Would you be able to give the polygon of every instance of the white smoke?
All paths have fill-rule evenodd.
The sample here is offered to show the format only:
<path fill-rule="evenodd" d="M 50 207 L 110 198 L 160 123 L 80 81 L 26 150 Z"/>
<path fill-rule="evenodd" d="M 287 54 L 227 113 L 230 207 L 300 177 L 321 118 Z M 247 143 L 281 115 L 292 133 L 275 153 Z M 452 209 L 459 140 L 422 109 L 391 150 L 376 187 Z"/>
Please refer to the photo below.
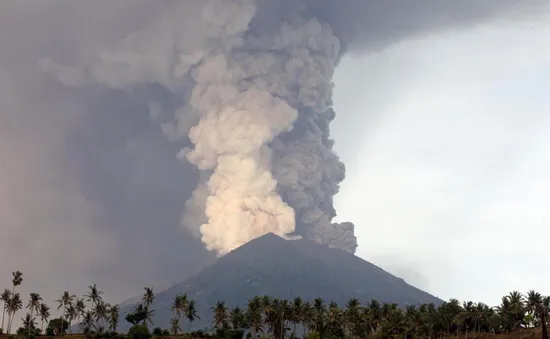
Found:
<path fill-rule="evenodd" d="M 204 185 L 199 185 L 192 198 L 198 201 L 188 203 L 187 207 L 203 206 L 208 222 L 200 225 L 200 233 L 207 248 L 223 254 L 257 237 L 270 232 L 283 236 L 295 231 L 295 212 L 276 194 L 277 184 L 273 177 L 271 152 L 268 143 L 281 133 L 290 129 L 298 114 L 297 110 L 291 107 L 306 107 L 320 113 L 329 107 L 330 101 L 332 72 L 339 52 L 339 42 L 328 29 L 315 20 L 301 21 L 295 25 L 285 24 L 272 35 L 256 37 L 247 41 L 241 48 L 234 48 L 231 52 L 207 57 L 191 73 L 195 83 L 189 103 L 192 108 L 200 113 L 200 122 L 189 131 L 189 137 L 196 148 L 186 154 L 189 161 L 203 170 L 213 170 L 213 174 Z M 186 226 L 193 229 L 199 226 L 187 217 Z M 197 215 L 192 207 L 185 215 Z M 208 192 L 205 200 L 203 192 Z"/>
<path fill-rule="evenodd" d="M 246 33 L 256 12 L 256 0 L 203 0 L 188 2 L 164 13 L 161 19 L 126 38 L 120 47 L 102 52 L 93 62 L 72 67 L 45 60 L 42 65 L 68 86 L 99 84 L 115 89 L 123 89 L 149 82 L 161 84 L 183 99 L 184 104 L 175 112 L 174 122 L 163 123 L 163 131 L 172 141 L 187 135 L 193 147 L 182 149 L 179 156 L 197 166 L 202 172 L 200 181 L 190 200 L 186 204 L 182 223 L 201 239 L 208 249 L 222 255 L 255 238 L 270 232 L 287 238 L 296 231 L 296 217 L 293 207 L 297 207 L 301 213 L 299 220 L 310 226 L 307 236 L 319 242 L 337 244 L 331 237 L 316 235 L 316 228 L 328 234 L 327 227 L 334 231 L 336 226 L 329 223 L 331 218 L 318 208 L 321 197 L 335 193 L 340 179 L 306 203 L 307 208 L 290 198 L 290 207 L 279 194 L 279 189 L 285 192 L 284 185 L 293 186 L 286 178 L 303 179 L 306 186 L 322 185 L 326 176 L 322 168 L 333 153 L 323 144 L 322 133 L 303 133 L 313 136 L 319 147 L 310 150 L 317 153 L 316 163 L 308 169 L 321 175 L 307 183 L 299 155 L 291 143 L 286 154 L 280 152 L 286 148 L 279 143 L 277 159 L 273 159 L 271 146 L 274 139 L 291 130 L 299 114 L 305 110 L 311 115 L 325 116 L 332 103 L 332 77 L 340 52 L 340 44 L 330 27 L 313 18 L 305 19 L 297 17 L 272 31 L 260 34 Z M 192 42 L 182 38 L 190 27 L 183 19 L 191 8 L 195 9 L 194 28 L 197 32 Z M 158 116 L 158 105 L 152 104 L 152 116 Z"/>

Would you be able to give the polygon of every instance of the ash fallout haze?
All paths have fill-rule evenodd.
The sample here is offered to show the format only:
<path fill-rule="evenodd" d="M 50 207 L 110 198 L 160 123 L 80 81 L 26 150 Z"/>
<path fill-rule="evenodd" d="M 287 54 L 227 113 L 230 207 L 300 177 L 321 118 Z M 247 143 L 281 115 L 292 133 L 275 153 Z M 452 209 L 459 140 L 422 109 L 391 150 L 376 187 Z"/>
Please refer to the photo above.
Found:
<path fill-rule="evenodd" d="M 545 1 L 480 0 L 445 1 L 291 0 L 70 1 L 52 0 L 0 2 L 0 157 L 0 222 L 4 232 L 0 242 L 2 267 L 19 269 L 27 275 L 31 289 L 45 290 L 40 281 L 64 279 L 59 283 L 85 288 L 92 280 L 120 298 L 132 296 L 145 282 L 160 284 L 177 280 L 213 260 L 213 254 L 222 255 L 270 231 L 285 238 L 301 237 L 352 253 L 357 249 L 356 227 L 350 222 L 335 223 L 334 199 L 345 176 L 345 167 L 334 152 L 329 126 L 336 114 L 332 108 L 333 73 L 344 53 L 371 53 L 402 40 L 441 30 L 454 29 L 491 20 L 516 19 L 538 13 Z M 55 297 L 58 283 L 42 294 Z M 8 270 L 2 271 L 2 281 L 9 281 Z M 377 225 L 357 225 L 365 229 Z M 344 120 L 347 112 L 338 112 Z"/>

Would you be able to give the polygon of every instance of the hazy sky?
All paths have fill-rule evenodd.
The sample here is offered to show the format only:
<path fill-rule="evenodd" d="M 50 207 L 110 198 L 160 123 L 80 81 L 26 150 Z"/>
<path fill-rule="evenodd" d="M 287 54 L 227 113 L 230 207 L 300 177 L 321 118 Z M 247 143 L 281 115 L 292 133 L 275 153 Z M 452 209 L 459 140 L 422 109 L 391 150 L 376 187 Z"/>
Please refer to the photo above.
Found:
<path fill-rule="evenodd" d="M 541 22 L 527 23 L 502 22 L 400 43 L 379 53 L 357 58 L 347 58 L 337 71 L 335 100 L 338 117 L 332 126 L 336 147 L 347 166 L 347 176 L 336 202 L 341 220 L 352 220 L 356 223 L 359 242 L 358 255 L 381 265 L 442 298 L 472 299 L 497 304 L 503 294 L 515 289 L 524 292 L 531 288 L 550 294 L 550 274 L 545 263 L 550 251 L 547 240 L 550 236 L 550 118 L 549 111 L 550 63 L 549 54 L 550 25 Z"/>

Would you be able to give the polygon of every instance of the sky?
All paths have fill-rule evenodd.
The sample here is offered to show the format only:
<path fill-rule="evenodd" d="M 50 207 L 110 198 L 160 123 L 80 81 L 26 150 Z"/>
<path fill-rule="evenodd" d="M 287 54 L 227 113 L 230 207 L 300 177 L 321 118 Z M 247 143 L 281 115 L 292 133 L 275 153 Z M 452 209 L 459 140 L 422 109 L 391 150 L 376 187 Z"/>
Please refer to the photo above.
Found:
<path fill-rule="evenodd" d="M 508 13 L 520 13 L 516 0 L 444 2 L 433 13 L 428 0 L 409 0 L 406 7 L 354 0 L 345 1 L 352 5 L 335 8 L 335 28 L 358 39 L 336 71 L 334 100 L 337 117 L 331 126 L 337 152 L 347 166 L 347 177 L 336 200 L 339 221 L 354 221 L 359 242 L 358 254 L 439 297 L 480 300 L 494 305 L 507 291 L 533 288 L 547 294 L 550 277 L 539 265 L 544 248 L 530 244 L 536 239 L 544 239 L 550 216 L 545 214 L 550 198 L 549 162 L 545 159 L 550 121 L 544 111 L 550 101 L 544 94 L 550 69 L 547 42 L 550 32 L 544 12 L 524 22 Z M 193 11 L 179 11 L 177 20 L 162 22 L 165 3 L 142 0 L 108 1 L 89 3 L 60 0 L 46 2 L 0 2 L 0 258 L 0 288 L 10 287 L 12 269 L 23 271 L 22 296 L 38 291 L 50 305 L 66 290 L 81 296 L 95 282 L 105 293 L 105 300 L 115 303 L 141 293 L 145 284 L 159 288 L 184 279 L 216 258 L 180 224 L 183 205 L 197 182 L 197 170 L 175 158 L 182 146 L 167 139 L 149 115 L 149 98 L 161 101 L 171 110 L 178 106 L 163 87 L 149 84 L 118 90 L 97 86 L 90 88 L 67 88 L 44 70 L 44 58 L 75 65 L 93 60 L 148 24 L 162 32 L 197 18 Z M 150 35 L 154 47 L 144 43 L 138 47 L 159 70 L 172 49 L 177 34 Z M 501 20 L 483 24 L 493 14 Z M 330 8 L 334 3 L 327 0 L 318 2 Z M 149 75 L 137 68 L 138 77 Z M 196 31 L 178 28 L 192 35 Z M 361 15 L 374 15 L 367 21 Z"/>
<path fill-rule="evenodd" d="M 345 58 L 336 73 L 335 108 L 339 114 L 332 127 L 337 151 L 347 166 L 347 177 L 335 202 L 340 219 L 354 221 L 359 242 L 358 255 L 383 267 L 443 299 L 454 298 L 482 301 L 494 305 L 509 291 L 534 289 L 549 294 L 550 274 L 545 263 L 550 250 L 545 241 L 550 235 L 550 167 L 547 151 L 550 147 L 550 100 L 545 89 L 550 87 L 550 61 L 547 57 L 550 26 L 541 20 L 524 23 L 499 22 L 402 42 L 382 51 L 364 56 Z"/>

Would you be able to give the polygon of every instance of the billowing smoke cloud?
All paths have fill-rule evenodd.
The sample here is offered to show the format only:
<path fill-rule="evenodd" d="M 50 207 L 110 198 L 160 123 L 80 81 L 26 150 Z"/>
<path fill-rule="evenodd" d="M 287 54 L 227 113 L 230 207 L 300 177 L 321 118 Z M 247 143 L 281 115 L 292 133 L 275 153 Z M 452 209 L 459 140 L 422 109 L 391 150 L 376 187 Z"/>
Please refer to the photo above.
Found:
<path fill-rule="evenodd" d="M 372 11 L 388 14 L 397 9 L 391 4 L 382 5 L 367 1 L 350 0 L 337 4 L 333 1 L 241 0 L 188 0 L 178 2 L 161 10 L 158 19 L 129 34 L 115 46 L 104 50 L 90 60 L 81 60 L 75 65 L 68 65 L 47 59 L 42 60 L 42 68 L 56 75 L 61 82 L 72 87 L 101 85 L 114 90 L 126 90 L 153 83 L 161 86 L 179 101 L 173 120 L 162 123 L 164 133 L 172 140 L 187 138 L 191 145 L 180 150 L 180 158 L 196 166 L 201 172 L 201 180 L 186 205 L 182 220 L 183 225 L 202 240 L 208 249 L 223 254 L 263 234 L 271 232 L 284 236 L 297 235 L 353 253 L 357 246 L 353 223 L 331 223 L 336 214 L 332 202 L 345 175 L 345 167 L 332 150 L 333 142 L 330 138 L 329 125 L 335 114 L 332 108 L 332 74 L 344 51 L 362 46 L 369 41 L 369 34 L 360 32 L 369 26 L 355 15 Z M 487 17 L 497 12 L 493 6 L 482 6 L 471 12 L 468 7 L 450 4 L 456 11 L 453 17 L 437 16 L 432 25 L 445 25 L 448 21 Z M 394 23 L 392 35 L 403 35 L 408 28 L 422 30 L 430 26 L 416 26 L 416 22 L 406 20 Z M 422 7 L 408 3 L 411 11 L 442 11 L 442 6 Z M 163 104 L 150 99 L 151 115 L 158 118 Z M 501 6 L 503 12 L 510 6 Z"/>
<path fill-rule="evenodd" d="M 71 68 L 45 59 L 42 64 L 45 70 L 53 71 L 65 85 L 78 86 L 92 82 L 119 89 L 137 86 L 146 81 L 152 81 L 163 86 L 185 100 L 175 113 L 175 122 L 163 124 L 165 133 L 172 139 L 188 137 L 193 147 L 181 150 L 180 155 L 202 171 L 202 179 L 185 207 L 183 224 L 201 238 L 208 249 L 223 254 L 261 235 L 272 232 L 284 237 L 294 234 L 352 252 L 357 246 L 352 224 L 332 225 L 331 220 L 335 215 L 332 199 L 344 177 L 344 167 L 332 151 L 332 142 L 329 138 L 329 123 L 335 116 L 331 108 L 332 76 L 340 55 L 340 44 L 331 27 L 313 17 L 298 15 L 265 31 L 251 31 L 258 8 L 258 1 L 214 1 L 181 2 L 166 13 L 167 19 L 156 22 L 128 38 L 121 47 L 103 53 L 90 63 Z M 199 14 L 199 27 L 193 27 L 202 35 L 195 45 L 184 40 L 169 40 L 170 46 L 158 46 L 149 57 L 143 49 L 159 43 L 166 34 L 166 21 L 179 21 L 190 6 L 196 6 L 194 14 Z M 174 38 L 183 35 L 190 27 L 175 24 L 170 31 Z M 156 113 L 159 105 L 153 105 Z"/>

